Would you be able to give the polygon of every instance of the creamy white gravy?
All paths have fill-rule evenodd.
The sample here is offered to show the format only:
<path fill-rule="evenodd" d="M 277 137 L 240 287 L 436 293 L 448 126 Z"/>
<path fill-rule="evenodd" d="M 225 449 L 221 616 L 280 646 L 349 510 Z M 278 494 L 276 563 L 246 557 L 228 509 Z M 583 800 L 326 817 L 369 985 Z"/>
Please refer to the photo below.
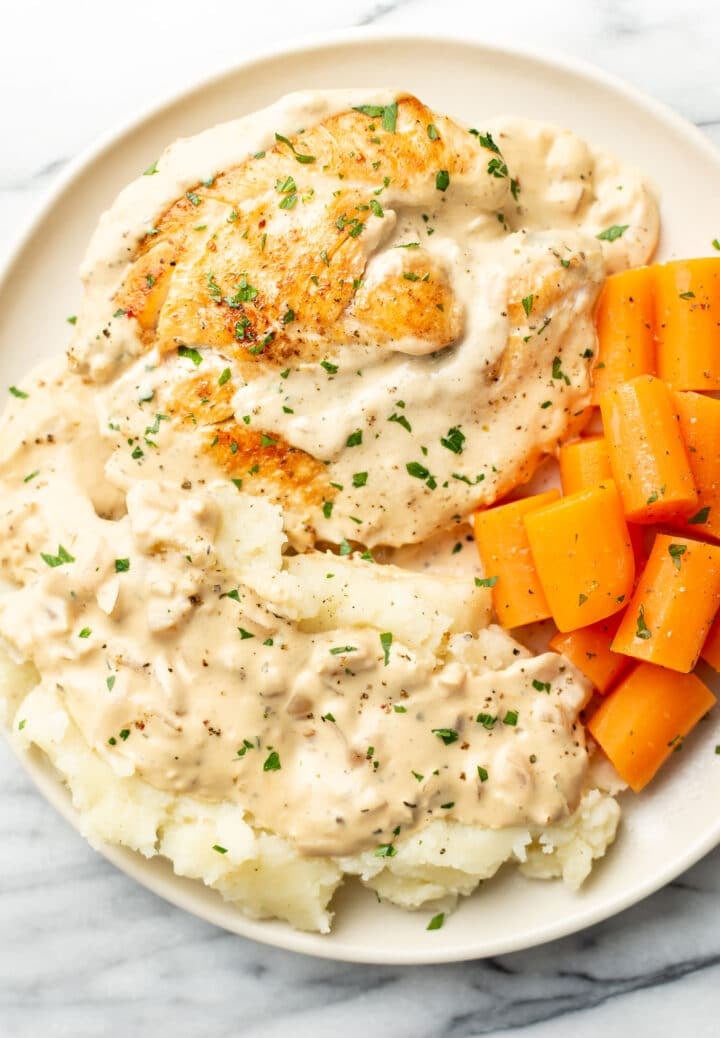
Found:
<path fill-rule="evenodd" d="M 57 688 L 88 743 L 120 773 L 136 772 L 161 789 L 243 804 L 258 826 L 286 835 L 303 853 L 344 855 L 376 845 L 385 854 L 399 836 L 438 816 L 490 827 L 549 823 L 568 814 L 578 803 L 588 767 L 583 732 L 577 718 L 589 687 L 573 668 L 553 653 L 533 657 L 496 628 L 487 628 L 488 593 L 453 577 L 417 576 L 338 555 L 281 557 L 280 518 L 273 508 L 221 482 L 189 432 L 157 417 L 153 399 L 183 362 L 161 363 L 143 348 L 130 321 L 104 335 L 108 307 L 140 236 L 169 202 L 204 176 L 267 144 L 271 133 L 304 125 L 348 104 L 388 101 L 363 94 L 298 95 L 258 115 L 173 146 L 158 163 L 159 172 L 131 186 L 101 222 L 84 267 L 89 289 L 70 360 L 45 365 L 22 385 L 25 396 L 11 400 L 0 424 L 0 568 L 14 589 L 0 597 L 0 632 L 18 655 L 34 661 L 44 682 Z M 597 221 L 617 212 L 606 201 L 620 172 L 606 163 L 586 198 L 589 153 L 576 154 L 545 187 L 537 167 L 565 136 L 553 130 L 536 149 L 535 127 L 507 121 L 493 131 L 527 183 L 527 208 L 503 209 L 507 230 L 492 212 L 469 222 L 462 203 L 437 204 L 430 237 L 420 213 L 399 210 L 392 243 L 424 234 L 423 245 L 446 267 L 466 313 L 466 335 L 446 356 L 424 358 L 407 345 L 363 366 L 362 382 L 342 372 L 320 400 L 312 371 L 299 370 L 281 386 L 260 379 L 237 391 L 238 415 L 251 411 L 293 443 L 328 461 L 344 485 L 365 469 L 371 494 L 343 497 L 334 523 L 317 523 L 317 536 L 392 543 L 420 539 L 468 501 L 456 492 L 482 477 L 496 494 L 508 466 L 520 472 L 567 429 L 569 418 L 587 399 L 592 302 L 604 269 Z M 545 329 L 527 315 L 528 354 L 497 401 L 489 382 L 479 394 L 467 393 L 477 374 L 501 357 L 509 329 L 502 308 L 512 274 L 580 256 L 570 296 L 559 300 Z M 639 178 L 622 176 L 623 196 L 640 223 L 605 259 L 622 264 L 653 245 L 653 208 Z M 410 499 L 400 479 L 408 459 L 428 467 L 436 487 L 419 480 Z M 349 433 L 373 416 L 383 429 L 382 441 L 368 436 L 349 453 L 342 448 Z M 459 452 L 440 445 L 452 425 L 466 431 Z M 394 618 L 392 630 L 373 615 L 373 593 Z M 262 523 L 276 538 L 274 553 L 262 552 Z M 362 509 L 363 534 L 342 520 Z M 384 412 L 406 414 L 412 433 Z M 565 378 L 551 374 L 556 350 Z M 207 365 L 223 369 L 224 359 L 208 356 Z"/>

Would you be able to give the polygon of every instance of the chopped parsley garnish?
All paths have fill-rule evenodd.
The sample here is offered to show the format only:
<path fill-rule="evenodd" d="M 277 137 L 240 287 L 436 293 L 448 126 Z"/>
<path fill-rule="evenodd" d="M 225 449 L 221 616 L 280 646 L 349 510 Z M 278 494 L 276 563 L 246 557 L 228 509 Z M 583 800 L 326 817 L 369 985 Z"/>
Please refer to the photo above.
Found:
<path fill-rule="evenodd" d="M 417 479 L 426 480 L 430 476 L 430 472 L 425 466 L 418 462 L 413 461 L 406 464 L 406 469 L 409 475 Z"/>
<path fill-rule="evenodd" d="M 279 208 L 285 210 L 291 210 L 296 205 L 297 201 L 297 194 L 288 194 L 283 197 L 279 204 Z"/>
<path fill-rule="evenodd" d="M 484 474 L 479 474 L 473 479 L 471 479 L 467 476 L 463 474 L 452 472 L 452 478 L 462 482 L 470 486 L 474 486 L 482 482 L 485 478 Z"/>
<path fill-rule="evenodd" d="M 218 385 L 222 386 L 230 380 L 231 376 L 231 370 L 228 366 L 222 372 L 218 378 Z"/>
<path fill-rule="evenodd" d="M 272 437 L 267 435 L 263 433 L 261 436 L 261 444 L 262 448 L 274 446 L 277 444 L 277 440 Z"/>
<path fill-rule="evenodd" d="M 688 524 L 701 525 L 707 523 L 710 512 L 710 507 L 708 506 L 702 508 L 694 515 L 687 520 Z"/>
<path fill-rule="evenodd" d="M 202 356 L 197 349 L 183 345 L 178 347 L 178 356 L 185 358 L 190 359 L 197 368 L 202 362 Z"/>
<path fill-rule="evenodd" d="M 424 775 L 413 770 L 412 769 L 411 773 L 415 779 L 419 782 L 422 782 L 424 779 Z"/>
<path fill-rule="evenodd" d="M 106 678 L 106 683 L 108 691 L 112 691 L 116 682 L 116 675 L 111 675 Z"/>
<path fill-rule="evenodd" d="M 215 844 L 212 848 L 214 851 L 222 855 L 227 854 L 227 848 L 217 844 Z"/>
<path fill-rule="evenodd" d="M 491 588 L 495 587 L 498 581 L 499 577 L 496 575 L 490 577 L 482 578 L 475 577 L 474 580 L 476 587 Z"/>
<path fill-rule="evenodd" d="M 388 666 L 390 658 L 390 650 L 393 643 L 393 636 L 391 632 L 385 632 L 380 634 L 380 641 L 384 656 L 384 666 Z"/>
<path fill-rule="evenodd" d="M 338 366 L 326 360 L 320 361 L 320 366 L 329 374 L 336 374 L 338 371 Z"/>
<path fill-rule="evenodd" d="M 353 474 L 352 479 L 352 483 L 354 487 L 358 488 L 363 487 L 366 485 L 368 477 L 368 472 L 359 472 Z"/>
<path fill-rule="evenodd" d="M 429 139 L 434 141 L 439 139 L 439 133 L 436 126 L 432 123 L 427 125 L 427 134 Z"/>
<path fill-rule="evenodd" d="M 290 175 L 283 179 L 278 179 L 276 182 L 276 190 L 280 193 L 293 193 L 297 191 L 297 186 L 293 177 Z"/>
<path fill-rule="evenodd" d="M 28 483 L 38 475 L 40 470 L 34 470 L 23 478 L 23 483 Z"/>
<path fill-rule="evenodd" d="M 557 380 L 563 380 L 568 385 L 570 385 L 570 380 L 566 374 L 562 370 L 561 359 L 558 355 L 553 359 L 552 370 L 552 379 Z"/>
<path fill-rule="evenodd" d="M 13 385 L 9 387 L 9 392 L 15 397 L 21 399 L 28 399 L 29 394 L 17 388 L 17 387 Z"/>
<path fill-rule="evenodd" d="M 455 742 L 459 739 L 459 734 L 456 730 L 448 728 L 439 728 L 437 729 L 432 729 L 432 734 L 435 734 L 445 745 L 449 745 Z"/>
<path fill-rule="evenodd" d="M 530 294 L 522 299 L 522 305 L 526 316 L 529 316 L 532 310 L 534 301 L 534 294 Z"/>
<path fill-rule="evenodd" d="M 636 637 L 642 640 L 646 640 L 651 639 L 652 635 L 646 624 L 643 605 L 641 605 L 637 617 Z"/>
<path fill-rule="evenodd" d="M 712 240 L 712 246 L 718 251 L 720 251 L 720 242 L 717 238 Z"/>
<path fill-rule="evenodd" d="M 238 627 L 237 629 L 240 635 L 241 640 L 245 640 L 250 639 L 255 637 L 255 635 L 241 627 Z"/>
<path fill-rule="evenodd" d="M 357 647 L 349 645 L 332 647 L 329 651 L 331 655 L 342 655 L 351 653 L 357 651 Z"/>
<path fill-rule="evenodd" d="M 440 170 L 436 172 L 435 183 L 436 189 L 443 192 L 447 189 L 450 183 L 450 176 L 448 170 Z"/>
<path fill-rule="evenodd" d="M 394 857 L 397 853 L 396 848 L 391 844 L 385 844 L 377 847 L 374 853 L 376 857 Z"/>
<path fill-rule="evenodd" d="M 276 771 L 281 770 L 281 764 L 278 752 L 273 750 L 268 756 L 263 765 L 263 771 L 267 772 L 270 771 Z"/>
<path fill-rule="evenodd" d="M 533 679 L 532 685 L 535 690 L 549 693 L 551 690 L 551 684 L 548 682 L 542 682 L 537 679 Z"/>
<path fill-rule="evenodd" d="M 298 152 L 290 140 L 286 137 L 276 132 L 275 135 L 275 139 L 277 142 L 286 144 L 291 150 L 295 158 L 299 163 L 306 164 L 314 163 L 316 160 L 315 156 Z"/>
<path fill-rule="evenodd" d="M 332 723 L 336 723 L 336 720 L 334 716 L 331 712 L 327 712 L 327 713 L 321 716 L 321 720 Z"/>
<path fill-rule="evenodd" d="M 508 168 L 504 160 L 500 157 L 494 157 L 489 162 L 487 168 L 487 174 L 499 179 L 508 177 Z"/>
<path fill-rule="evenodd" d="M 129 558 L 115 558 L 115 571 L 119 573 L 129 571 L 130 567 L 130 562 Z"/>
<path fill-rule="evenodd" d="M 393 413 L 387 420 L 391 422 L 395 422 L 402 426 L 406 431 L 410 433 L 412 432 L 412 428 L 407 418 L 403 415 L 398 415 L 397 413 Z"/>
<path fill-rule="evenodd" d="M 445 912 L 441 912 L 432 917 L 425 930 L 431 931 L 438 930 L 443 926 L 445 919 Z"/>
<path fill-rule="evenodd" d="M 384 211 L 382 207 L 379 202 L 375 199 L 371 199 L 369 203 L 369 207 L 373 214 L 379 218 L 384 218 Z"/>
<path fill-rule="evenodd" d="M 687 546 L 683 544 L 671 543 L 668 548 L 668 551 L 673 560 L 673 564 L 679 572 L 681 569 L 681 557 L 687 550 Z"/>
<path fill-rule="evenodd" d="M 287 325 L 295 320 L 295 313 L 292 308 L 288 308 L 284 314 L 282 320 L 283 324 Z"/>
<path fill-rule="evenodd" d="M 123 729 L 119 732 L 119 736 L 122 741 L 126 741 L 130 735 L 130 729 Z"/>
<path fill-rule="evenodd" d="M 459 427 L 451 427 L 448 431 L 445 437 L 441 437 L 440 442 L 442 446 L 456 454 L 462 454 L 466 438 Z"/>
<path fill-rule="evenodd" d="M 89 627 L 85 627 L 81 629 L 78 635 L 79 638 L 84 639 L 89 638 L 92 632 Z"/>
<path fill-rule="evenodd" d="M 45 553 L 40 553 L 42 559 L 49 567 L 54 568 L 64 564 L 76 561 L 74 557 L 60 544 L 58 547 L 57 555 L 53 555 Z"/>
<path fill-rule="evenodd" d="M 334 506 L 334 501 L 324 500 L 322 506 L 322 511 L 325 518 L 328 519 L 331 517 Z"/>
<path fill-rule="evenodd" d="M 25 728 L 27 721 L 26 719 L 21 719 L 18 724 L 18 730 L 21 731 Z"/>
<path fill-rule="evenodd" d="M 596 235 L 597 239 L 612 242 L 620 238 L 624 233 L 628 229 L 629 225 L 612 225 Z"/>
<path fill-rule="evenodd" d="M 516 726 L 518 719 L 518 712 L 516 711 L 508 710 L 505 715 L 503 719 L 503 724 L 511 726 Z"/>
<path fill-rule="evenodd" d="M 351 546 L 347 540 L 343 538 L 340 544 L 339 548 L 339 552 L 340 556 L 346 556 L 351 554 L 352 550 Z"/>
<path fill-rule="evenodd" d="M 407 709 L 405 706 L 399 705 L 395 705 L 394 704 L 393 709 L 395 713 L 407 713 Z"/>
<path fill-rule="evenodd" d="M 263 646 L 267 646 L 271 647 L 274 646 L 274 641 L 272 637 L 270 637 L 263 641 Z"/>
<path fill-rule="evenodd" d="M 254 301 L 258 294 L 258 289 L 250 284 L 245 273 L 239 274 L 239 279 L 233 296 L 225 299 L 226 304 L 234 309 L 239 308 L 241 304 Z"/>
<path fill-rule="evenodd" d="M 481 782 L 486 782 L 488 779 L 488 771 L 482 766 L 478 765 L 477 768 L 478 776 Z"/>
<path fill-rule="evenodd" d="M 469 132 L 477 138 L 481 146 L 497 154 L 500 154 L 500 149 L 494 141 L 490 132 L 489 131 L 484 135 L 475 129 L 470 129 Z"/>
<path fill-rule="evenodd" d="M 360 445 L 362 442 L 363 434 L 361 430 L 356 430 L 347 437 L 346 444 L 347 447 L 354 447 Z"/>
<path fill-rule="evenodd" d="M 158 172 L 157 163 L 156 159 L 152 164 L 145 169 L 143 173 L 144 176 L 150 176 L 155 174 Z"/>
<path fill-rule="evenodd" d="M 237 758 L 243 758 L 246 754 L 248 749 L 255 749 L 255 744 L 251 741 L 248 738 L 243 739 L 243 744 L 236 752 Z"/>
<path fill-rule="evenodd" d="M 71 315 L 66 318 L 67 323 L 71 324 L 72 325 L 76 325 L 77 321 L 77 316 L 75 315 Z"/>
<path fill-rule="evenodd" d="M 476 722 L 482 725 L 487 730 L 491 730 L 494 726 L 498 717 L 482 712 L 476 716 Z"/>
<path fill-rule="evenodd" d="M 388 106 L 372 105 L 368 105 L 354 106 L 354 110 L 359 112 L 373 119 L 382 119 L 382 128 L 387 132 L 396 133 L 396 126 L 398 110 L 398 106 L 397 102 L 393 102 Z"/>
<path fill-rule="evenodd" d="M 127 314 L 126 310 L 122 308 L 117 308 L 113 314 L 113 318 L 117 319 Z"/>
<path fill-rule="evenodd" d="M 189 191 L 186 192 L 186 196 L 192 205 L 196 207 L 200 205 L 201 199 L 195 192 Z"/>

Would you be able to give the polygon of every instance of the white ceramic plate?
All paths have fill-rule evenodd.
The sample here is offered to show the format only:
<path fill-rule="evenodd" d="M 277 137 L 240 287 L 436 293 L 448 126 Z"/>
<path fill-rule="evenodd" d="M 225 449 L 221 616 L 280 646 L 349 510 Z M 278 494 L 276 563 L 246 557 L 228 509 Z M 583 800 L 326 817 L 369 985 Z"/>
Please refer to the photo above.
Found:
<path fill-rule="evenodd" d="M 350 33 L 265 55 L 198 86 L 113 134 L 76 164 L 36 218 L 0 280 L 0 387 L 18 380 L 30 363 L 63 348 L 68 337 L 67 315 L 77 311 L 80 289 L 76 271 L 96 220 L 122 186 L 141 172 L 173 139 L 254 110 L 295 89 L 385 85 L 408 89 L 436 108 L 481 126 L 485 117 L 506 112 L 557 122 L 643 168 L 655 183 L 662 200 L 663 232 L 660 256 L 706 254 L 720 226 L 717 204 L 720 157 L 697 130 L 663 107 L 597 71 L 571 62 L 446 39 Z M 331 937 L 297 933 L 281 922 L 252 922 L 202 884 L 175 877 L 168 863 L 108 846 L 102 851 L 110 861 L 164 898 L 224 928 L 270 944 L 327 957 L 378 963 L 423 963 L 468 959 L 513 951 L 568 934 L 610 916 L 664 885 L 720 842 L 720 759 L 713 750 L 720 737 L 720 716 L 702 725 L 643 797 L 623 797 L 623 821 L 618 841 L 578 895 L 557 883 L 531 882 L 508 870 L 487 883 L 436 931 L 425 931 L 428 913 L 410 914 L 377 902 L 374 895 L 350 883 L 336 898 L 337 921 Z M 39 754 L 21 761 L 43 793 L 74 826 L 78 821 L 64 786 Z"/>

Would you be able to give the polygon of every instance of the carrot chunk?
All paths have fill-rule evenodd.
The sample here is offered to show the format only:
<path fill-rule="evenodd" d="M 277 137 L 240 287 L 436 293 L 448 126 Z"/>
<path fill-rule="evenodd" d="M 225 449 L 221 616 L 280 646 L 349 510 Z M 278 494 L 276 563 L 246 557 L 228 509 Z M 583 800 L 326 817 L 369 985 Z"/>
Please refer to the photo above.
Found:
<path fill-rule="evenodd" d="M 620 610 L 632 589 L 635 569 L 633 551 L 617 488 L 609 479 L 604 483 L 568 496 L 526 515 L 524 521 L 537 573 L 554 620 L 560 630 L 566 632 L 602 620 Z"/>
<path fill-rule="evenodd" d="M 676 390 L 720 390 L 720 257 L 714 258 L 709 257 L 676 261 L 655 267 L 655 290 L 658 375 Z"/>
<path fill-rule="evenodd" d="M 550 611 L 534 566 L 523 520 L 525 515 L 559 499 L 559 491 L 553 490 L 478 512 L 474 516 L 475 539 L 487 578 L 494 583 L 492 587 L 493 605 L 499 623 L 506 629 L 549 618 Z"/>
<path fill-rule="evenodd" d="M 558 456 L 563 493 L 567 495 L 587 488 L 612 477 L 609 458 L 604 436 L 593 436 L 565 444 L 561 447 Z"/>
<path fill-rule="evenodd" d="M 674 396 L 662 380 L 649 376 L 641 376 L 610 391 L 602 398 L 601 409 L 612 473 L 622 497 L 626 517 L 634 522 L 647 523 L 692 514 L 697 505 L 698 498 L 686 449 L 682 439 Z"/>
<path fill-rule="evenodd" d="M 612 645 L 613 650 L 680 672 L 688 672 L 694 667 L 720 603 L 720 547 L 683 537 L 657 534 L 647 564 L 636 587 Z"/>
<path fill-rule="evenodd" d="M 550 648 L 568 658 L 593 684 L 600 693 L 605 694 L 618 679 L 630 666 L 631 662 L 628 657 L 611 650 L 611 644 L 620 623 L 620 617 L 614 616 L 597 623 L 565 633 L 558 632 L 549 642 Z"/>
<path fill-rule="evenodd" d="M 621 777 L 635 792 L 639 792 L 653 777 L 662 765 L 696 724 L 716 703 L 715 695 L 693 674 L 684 675 L 646 663 L 640 663 L 622 680 L 611 694 L 605 698 L 588 722 L 589 731 L 608 757 Z"/>
<path fill-rule="evenodd" d="M 596 325 L 598 340 L 598 360 L 593 372 L 593 387 L 592 404 L 599 404 L 601 396 L 610 389 L 639 375 L 655 373 L 654 308 L 653 299 L 654 267 L 640 267 L 607 277 L 599 299 L 596 312 Z"/>
<path fill-rule="evenodd" d="M 709 631 L 701 652 L 701 657 L 715 670 L 720 672 L 720 614 L 719 612 Z"/>
<path fill-rule="evenodd" d="M 707 536 L 720 540 L 720 400 L 690 392 L 677 392 L 675 397 L 679 418 L 680 430 L 687 449 L 689 462 L 698 493 L 697 509 L 684 525 L 685 532 L 691 536 Z"/>

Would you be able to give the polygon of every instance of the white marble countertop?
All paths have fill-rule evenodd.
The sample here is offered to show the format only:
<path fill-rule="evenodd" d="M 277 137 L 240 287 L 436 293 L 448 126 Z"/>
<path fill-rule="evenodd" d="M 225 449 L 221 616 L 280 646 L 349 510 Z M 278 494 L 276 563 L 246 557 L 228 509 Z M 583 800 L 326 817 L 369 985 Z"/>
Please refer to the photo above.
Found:
<path fill-rule="evenodd" d="M 285 1035 L 392 1035 L 396 1038 L 452 1038 L 499 1033 L 541 1038 L 575 1035 L 718 1035 L 720 1001 L 720 849 L 659 894 L 605 924 L 542 948 L 483 962 L 423 968 L 350 966 L 302 957 L 253 944 L 184 914 L 135 884 L 98 856 L 41 798 L 0 741 L 0 1036 L 14 1037 L 170 1034 L 181 1038 L 234 1033 L 261 1038 Z M 205 74 L 248 56 L 256 48 L 321 30 L 374 23 L 395 29 L 452 31 L 510 45 L 546 47 L 594 62 L 673 106 L 720 144 L 720 83 L 717 76 L 720 6 L 713 0 L 587 0 L 564 3 L 515 0 L 512 6 L 462 0 L 357 0 L 255 4 L 234 0 L 128 0 L 109 2 L 26 0 L 3 8 L 0 42 L 1 140 L 14 143 L 0 152 L 0 260 L 41 196 L 68 160 L 107 128 Z"/>

